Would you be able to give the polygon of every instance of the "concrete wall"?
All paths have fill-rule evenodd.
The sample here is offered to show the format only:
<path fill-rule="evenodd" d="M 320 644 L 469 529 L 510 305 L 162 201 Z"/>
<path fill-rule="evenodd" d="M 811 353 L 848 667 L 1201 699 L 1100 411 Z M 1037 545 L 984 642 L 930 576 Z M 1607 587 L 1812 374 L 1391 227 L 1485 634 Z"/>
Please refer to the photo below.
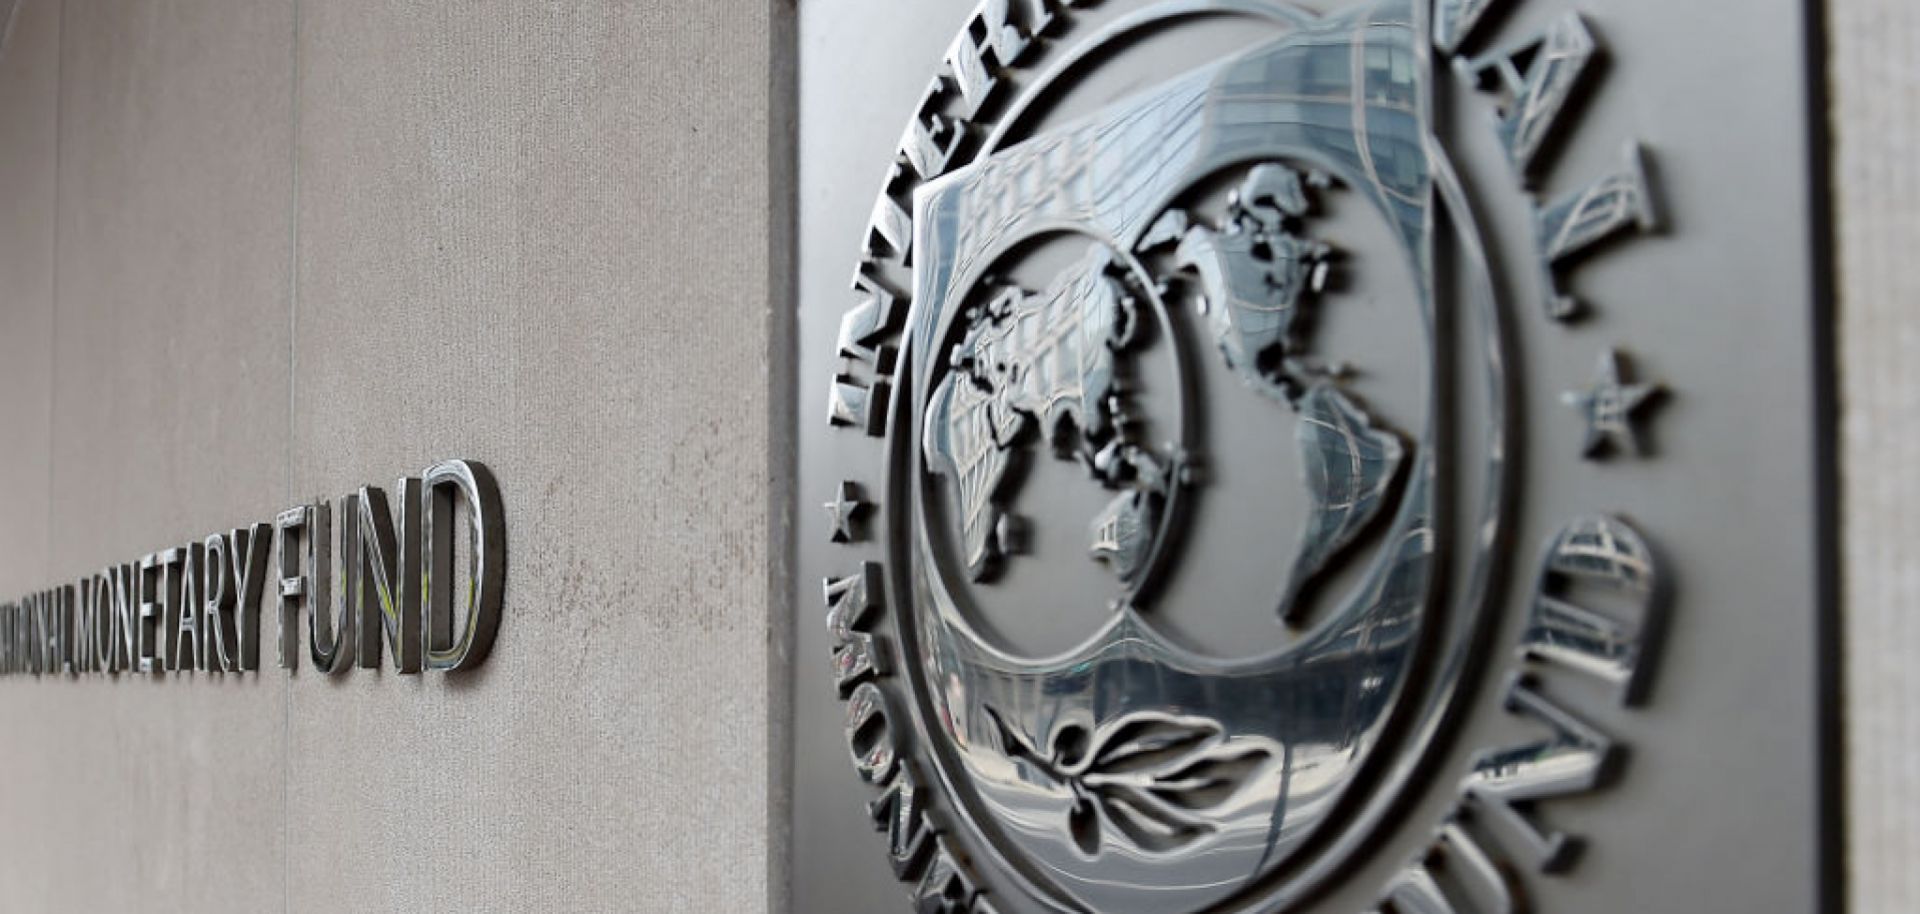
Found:
<path fill-rule="evenodd" d="M 1920 564 L 1915 558 L 1920 533 L 1920 344 L 1920 182 L 1920 7 L 1908 0 L 1829 0 L 1839 301 L 1838 356 L 1841 401 L 1842 577 L 1845 634 L 1846 776 L 1851 908 L 1862 913 L 1920 911 L 1920 730 Z"/>
<path fill-rule="evenodd" d="M 257 675 L 10 679 L 0 691 L 0 882 L 7 911 L 766 910 L 775 766 L 769 759 L 770 563 L 781 551 L 772 519 L 785 402 L 772 394 L 778 313 L 769 294 L 784 217 L 767 202 L 783 186 L 775 48 L 784 47 L 781 16 L 770 3 L 396 4 L 275 0 L 20 0 L 0 52 L 0 586 L 8 598 L 159 549 L 461 455 L 490 463 L 502 482 L 511 554 L 504 620 L 490 660 L 471 676 L 285 673 L 271 665 Z"/>

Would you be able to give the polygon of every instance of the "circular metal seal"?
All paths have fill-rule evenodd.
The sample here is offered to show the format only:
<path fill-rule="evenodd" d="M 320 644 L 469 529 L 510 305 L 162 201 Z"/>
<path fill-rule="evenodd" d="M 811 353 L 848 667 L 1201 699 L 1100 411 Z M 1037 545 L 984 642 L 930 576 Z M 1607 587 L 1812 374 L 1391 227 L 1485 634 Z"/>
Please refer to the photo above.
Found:
<path fill-rule="evenodd" d="M 828 505 L 836 541 L 856 542 L 871 525 L 882 561 L 825 582 L 836 669 L 856 771 L 880 790 L 871 811 L 920 909 L 1147 912 L 1283 910 L 1307 902 L 1345 875 L 1422 789 L 1468 684 L 1486 675 L 1495 585 L 1508 572 L 1509 346 L 1481 234 L 1437 128 L 1435 81 L 1474 78 L 1509 93 L 1501 139 L 1522 174 L 1581 68 L 1579 30 L 1451 69 L 1441 66 L 1485 11 L 1475 0 L 1373 0 L 1319 13 L 1271 0 L 1165 0 L 1088 17 L 1064 3 L 988 1 L 955 40 L 905 135 L 871 223 L 855 285 L 866 299 L 843 321 L 830 420 L 866 434 L 883 455 L 884 477 L 845 481 Z M 1560 853 L 1524 816 L 1524 805 L 1605 766 L 1610 745 L 1549 706 L 1556 738 L 1493 752 L 1434 831 L 1434 847 L 1379 893 L 1386 908 L 1448 911 L 1446 886 L 1481 881 L 1514 894 L 1467 820 L 1514 823 L 1542 856 Z M 1541 616 L 1521 654 L 1578 665 L 1626 687 L 1638 661 L 1637 629 L 1557 596 L 1585 581 L 1651 604 L 1653 559 L 1637 534 L 1613 518 L 1571 524 L 1540 570 Z M 1556 260 L 1644 218 L 1644 179 L 1637 169 L 1580 199 L 1538 206 L 1549 313 L 1565 319 L 1575 308 L 1553 288 Z M 1618 377 L 1582 402 L 1603 445 L 1625 432 L 1640 403 Z M 1505 696 L 1514 709 L 1537 697 L 1518 676 Z"/>

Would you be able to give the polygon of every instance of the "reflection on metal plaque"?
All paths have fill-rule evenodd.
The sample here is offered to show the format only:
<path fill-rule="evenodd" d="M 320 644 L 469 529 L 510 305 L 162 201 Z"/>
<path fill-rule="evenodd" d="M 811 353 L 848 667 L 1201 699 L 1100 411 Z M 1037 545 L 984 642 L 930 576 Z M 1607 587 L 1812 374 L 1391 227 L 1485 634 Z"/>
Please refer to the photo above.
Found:
<path fill-rule="evenodd" d="M 1570 318 L 1633 304 L 1572 297 L 1573 267 L 1654 223 L 1651 153 L 1636 137 L 1597 137 L 1610 174 L 1557 174 L 1558 151 L 1577 142 L 1579 103 L 1603 74 L 1601 24 L 1576 14 L 1507 18 L 1491 0 L 1367 0 L 1311 10 L 1275 0 L 1169 0 L 1084 8 L 1070 0 L 986 0 L 950 45 L 904 134 L 852 258 L 858 262 L 827 385 L 835 446 L 872 455 L 836 464 L 829 533 L 837 558 L 821 603 L 850 760 L 874 791 L 868 813 L 916 910 L 1168 912 L 1293 910 L 1340 883 L 1426 797 L 1425 837 L 1370 893 L 1381 911 L 1523 910 L 1538 883 L 1577 868 L 1581 837 L 1552 801 L 1630 776 L 1619 739 L 1589 721 L 1595 694 L 1637 710 L 1647 696 L 1668 586 L 1651 538 L 1617 515 L 1582 513 L 1547 538 L 1539 565 L 1514 532 L 1516 355 L 1522 339 L 1546 336 L 1602 357 L 1526 390 L 1572 407 L 1585 436 L 1548 456 L 1590 473 L 1653 460 L 1639 437 L 1661 386 L 1636 378 L 1617 326 Z M 1466 713 L 1497 716 L 1508 735 L 1470 748 L 1454 771 L 1434 764 Z M 1485 233 L 1475 220 L 1484 195 L 1525 211 L 1530 232 Z M 1164 31 L 1225 21 L 1203 53 L 1153 44 Z M 1484 133 L 1470 154 L 1447 141 L 1446 116 Z M 1467 153 L 1484 161 L 1471 184 L 1456 166 Z"/>

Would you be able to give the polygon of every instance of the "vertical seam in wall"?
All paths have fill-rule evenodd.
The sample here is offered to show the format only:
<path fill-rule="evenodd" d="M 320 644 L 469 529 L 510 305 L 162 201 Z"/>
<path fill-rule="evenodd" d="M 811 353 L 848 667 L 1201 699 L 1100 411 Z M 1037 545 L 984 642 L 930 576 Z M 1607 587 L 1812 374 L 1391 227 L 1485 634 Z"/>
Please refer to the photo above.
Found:
<path fill-rule="evenodd" d="M 1840 529 L 1839 422 L 1838 311 L 1834 209 L 1833 138 L 1826 4 L 1820 0 L 1806 0 L 1801 9 L 1806 95 L 1808 208 L 1811 218 L 1811 319 L 1810 333 L 1815 432 L 1812 452 L 1815 537 L 1814 649 L 1817 746 L 1814 785 L 1820 839 L 1816 852 L 1815 904 L 1823 911 L 1845 911 L 1848 901 L 1846 862 L 1845 708 L 1843 695 L 1844 625 L 1840 586 Z"/>
<path fill-rule="evenodd" d="M 43 566 L 40 573 L 44 579 L 51 579 L 55 564 L 54 551 L 54 485 L 57 460 L 54 447 L 54 422 L 56 414 L 56 389 L 58 377 L 58 334 L 61 305 L 61 267 L 60 252 L 61 232 L 62 136 L 64 129 L 64 62 L 66 55 L 66 2 L 60 0 L 55 39 L 56 61 L 54 88 L 55 99 L 53 149 L 54 164 L 50 294 L 49 309 L 49 356 L 45 450 L 47 459 L 46 504 L 44 521 Z M 25 0 L 17 0 L 7 23 L 10 30 Z"/>
<path fill-rule="evenodd" d="M 300 0 L 291 0 L 289 111 L 289 176 L 288 219 L 289 233 L 287 403 L 287 433 L 284 438 L 284 463 L 283 504 L 293 500 L 292 482 L 297 402 L 297 348 L 299 257 L 299 225 L 300 21 Z M 291 913 L 291 870 L 290 815 L 292 676 L 283 676 L 282 758 L 281 771 L 282 882 L 283 914 Z"/>
<path fill-rule="evenodd" d="M 7 13 L 0 25 L 0 60 L 4 58 L 9 45 L 20 10 L 26 0 L 11 0 L 11 4 L 7 9 Z"/>
<path fill-rule="evenodd" d="M 766 102 L 766 192 L 768 196 L 766 302 L 768 460 L 767 701 L 766 911 L 781 914 L 791 909 L 792 773 L 794 697 L 793 680 L 794 632 L 798 608 L 794 605 L 792 575 L 796 560 L 792 521 L 797 499 L 797 413 L 794 392 L 798 374 L 796 276 L 798 190 L 797 107 L 798 27 L 794 0 L 765 0 L 768 23 Z"/>

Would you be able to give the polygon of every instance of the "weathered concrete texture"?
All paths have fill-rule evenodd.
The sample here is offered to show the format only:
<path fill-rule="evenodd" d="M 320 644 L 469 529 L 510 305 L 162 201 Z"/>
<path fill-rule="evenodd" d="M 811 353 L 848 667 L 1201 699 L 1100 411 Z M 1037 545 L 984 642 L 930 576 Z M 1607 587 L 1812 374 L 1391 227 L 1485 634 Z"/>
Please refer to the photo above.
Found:
<path fill-rule="evenodd" d="M 289 716 L 289 910 L 518 910 L 755 911 L 768 905 L 768 751 L 768 386 L 769 316 L 769 7 L 759 3 L 585 4 L 556 9 L 513 3 L 438 8 L 352 2 L 302 4 L 299 28 L 298 242 L 293 489 L 304 497 L 333 497 L 455 455 L 489 462 L 501 478 L 510 540 L 506 612 L 491 659 L 472 675 L 406 677 L 357 671 L 330 679 L 305 666 L 293 680 Z"/>
<path fill-rule="evenodd" d="M 1843 582 L 1846 612 L 1849 886 L 1852 910 L 1864 912 L 1920 911 L 1920 819 L 1914 812 L 1920 805 L 1920 657 L 1920 564 L 1914 557 L 1920 537 L 1920 361 L 1920 272 L 1913 265 L 1920 248 L 1920 8 L 1908 0 L 1834 0 L 1829 4 L 1839 258 L 1843 503 Z"/>
<path fill-rule="evenodd" d="M 591 4 L 555 12 L 514 4 L 396 10 L 368 3 L 90 2 L 25 1 L 0 60 L 0 594 L 7 598 L 150 552 L 459 455 L 490 462 L 503 480 L 511 554 L 505 621 L 488 666 L 468 676 L 263 674 L 231 677 L 11 678 L 0 691 L 0 876 L 8 910 L 765 910 L 770 903 L 771 803 L 768 564 L 777 558 L 769 369 L 779 217 L 771 103 L 777 20 L 770 4 Z"/>
<path fill-rule="evenodd" d="M 56 137 L 60 10 L 58 0 L 49 0 L 14 9 L 12 2 L 0 2 L 0 520 L 0 602 L 44 584 L 47 576 L 50 454 L 46 446 L 50 421 L 54 303 Z"/>
<path fill-rule="evenodd" d="M 47 445 L 51 403 L 54 300 L 54 195 L 60 23 L 60 3 L 28 0 L 11 21 L 0 17 L 0 151 L 0 601 L 9 601 L 48 582 L 49 456 Z M 0 751 L 0 822 L 29 822 L 71 841 L 77 835 L 64 819 L 60 800 L 72 800 L 77 784 L 57 793 L 11 786 L 46 783 L 60 775 L 57 751 Z M 0 881 L 9 896 L 42 900 L 58 897 L 58 875 L 41 867 L 53 861 L 22 843 L 33 835 L 8 824 L 0 841 Z M 69 729 L 33 705 L 46 697 L 19 689 L 0 690 L 0 724 L 11 747 L 24 735 L 67 736 Z M 11 6 L 0 1 L 0 16 Z"/>
<path fill-rule="evenodd" d="M 52 3 L 26 0 L 17 41 L 29 46 L 58 39 L 57 186 L 56 306 L 51 335 L 35 343 L 52 366 L 51 427 L 21 442 L 50 456 L 51 522 L 38 533 L 50 547 L 40 585 L 62 582 L 275 510 L 285 493 L 291 136 L 291 3 L 123 2 Z M 10 678 L 0 693 L 10 749 L 0 755 L 6 829 L 0 871 L 12 909 L 183 910 L 254 912 L 280 905 L 284 686 L 259 676 L 62 677 Z"/>

